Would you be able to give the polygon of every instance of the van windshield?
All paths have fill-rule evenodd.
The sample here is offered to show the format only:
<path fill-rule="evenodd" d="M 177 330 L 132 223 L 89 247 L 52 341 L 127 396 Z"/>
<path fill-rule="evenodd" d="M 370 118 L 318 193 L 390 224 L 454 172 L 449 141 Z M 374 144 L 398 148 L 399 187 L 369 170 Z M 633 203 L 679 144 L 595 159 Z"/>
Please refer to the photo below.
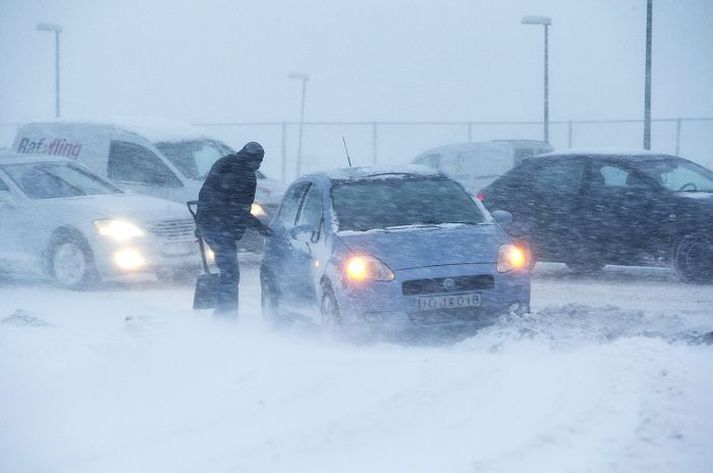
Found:
<path fill-rule="evenodd" d="M 187 140 L 178 142 L 161 142 L 154 144 L 186 178 L 198 180 L 203 180 L 206 176 L 213 164 L 222 157 L 235 152 L 226 145 L 220 142 L 211 140 Z"/>

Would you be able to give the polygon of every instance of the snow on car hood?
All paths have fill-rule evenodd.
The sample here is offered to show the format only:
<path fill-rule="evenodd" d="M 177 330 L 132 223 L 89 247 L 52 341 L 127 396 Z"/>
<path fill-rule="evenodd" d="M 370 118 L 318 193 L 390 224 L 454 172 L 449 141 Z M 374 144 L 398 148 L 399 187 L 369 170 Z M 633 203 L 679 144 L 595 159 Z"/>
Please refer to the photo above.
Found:
<path fill-rule="evenodd" d="M 130 194 L 112 194 L 104 195 L 81 196 L 48 200 L 47 203 L 54 203 L 61 212 L 72 212 L 76 211 L 92 218 L 124 218 L 139 222 L 149 222 L 163 220 L 186 219 L 191 218 L 186 206 L 166 200 L 147 196 Z"/>
<path fill-rule="evenodd" d="M 393 270 L 430 266 L 477 263 L 496 263 L 499 246 L 507 242 L 505 237 L 495 224 L 486 224 L 475 226 L 458 224 L 441 226 L 417 226 L 394 230 L 374 230 L 362 232 L 339 232 L 338 235 L 349 248 L 356 253 L 368 254 L 381 260 Z"/>

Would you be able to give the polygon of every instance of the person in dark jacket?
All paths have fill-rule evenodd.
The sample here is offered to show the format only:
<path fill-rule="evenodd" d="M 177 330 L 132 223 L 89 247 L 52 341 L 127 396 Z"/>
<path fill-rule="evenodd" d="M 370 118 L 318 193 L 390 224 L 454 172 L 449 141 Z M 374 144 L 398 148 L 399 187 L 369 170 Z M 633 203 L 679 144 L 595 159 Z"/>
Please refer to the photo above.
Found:
<path fill-rule="evenodd" d="M 217 296 L 216 314 L 233 314 L 237 316 L 238 302 L 239 267 L 237 255 L 237 243 L 242 237 L 247 228 L 253 228 L 265 236 L 270 236 L 271 230 L 250 213 L 256 190 L 256 172 L 260 166 L 264 156 L 264 151 L 261 145 L 255 142 L 249 142 L 238 152 L 221 158 L 213 164 L 200 191 L 196 221 L 198 232 L 215 254 L 215 261 L 220 272 L 220 283 Z"/>

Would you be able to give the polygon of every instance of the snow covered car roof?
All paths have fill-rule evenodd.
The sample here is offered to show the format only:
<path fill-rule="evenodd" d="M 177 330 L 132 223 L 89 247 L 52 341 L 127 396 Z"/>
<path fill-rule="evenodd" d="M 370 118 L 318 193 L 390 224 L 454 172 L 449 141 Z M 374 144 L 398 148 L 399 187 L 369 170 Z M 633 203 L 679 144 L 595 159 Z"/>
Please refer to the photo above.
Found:
<path fill-rule="evenodd" d="M 442 176 L 439 172 L 424 166 L 409 164 L 410 165 L 392 166 L 372 166 L 345 168 L 340 168 L 311 174 L 304 177 L 322 177 L 331 180 L 339 180 L 360 179 L 376 177 L 382 177 L 404 175 Z"/>
<path fill-rule="evenodd" d="M 614 148 L 573 148 L 571 149 L 559 150 L 547 153 L 541 154 L 535 157 L 552 157 L 576 155 L 609 157 L 623 158 L 640 157 L 656 157 L 669 156 L 669 155 L 638 149 Z"/>

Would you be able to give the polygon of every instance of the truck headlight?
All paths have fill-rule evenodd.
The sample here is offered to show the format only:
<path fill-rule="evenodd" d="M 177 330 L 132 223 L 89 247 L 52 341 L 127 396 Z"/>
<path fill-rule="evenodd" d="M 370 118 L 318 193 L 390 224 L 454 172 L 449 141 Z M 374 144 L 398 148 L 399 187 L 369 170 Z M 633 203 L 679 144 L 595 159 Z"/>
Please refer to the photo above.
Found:
<path fill-rule="evenodd" d="M 500 246 L 497 263 L 497 271 L 502 273 L 510 271 L 514 269 L 522 269 L 528 266 L 528 255 L 526 250 L 522 247 L 510 244 Z"/>
<path fill-rule="evenodd" d="M 99 234 L 108 238 L 110 238 L 118 242 L 124 242 L 134 238 L 140 237 L 144 235 L 143 229 L 128 221 L 117 219 L 104 219 L 102 220 L 97 220 L 93 222 Z"/>
<path fill-rule="evenodd" d="M 369 280 L 382 281 L 390 281 L 395 278 L 394 274 L 388 266 L 376 258 L 365 255 L 357 255 L 349 258 L 346 263 L 344 268 L 347 276 L 352 280 L 357 281 Z"/>
<path fill-rule="evenodd" d="M 266 216 L 266 212 L 265 211 L 261 205 L 257 203 L 253 203 L 251 206 L 251 214 L 255 217 L 262 217 Z"/>

